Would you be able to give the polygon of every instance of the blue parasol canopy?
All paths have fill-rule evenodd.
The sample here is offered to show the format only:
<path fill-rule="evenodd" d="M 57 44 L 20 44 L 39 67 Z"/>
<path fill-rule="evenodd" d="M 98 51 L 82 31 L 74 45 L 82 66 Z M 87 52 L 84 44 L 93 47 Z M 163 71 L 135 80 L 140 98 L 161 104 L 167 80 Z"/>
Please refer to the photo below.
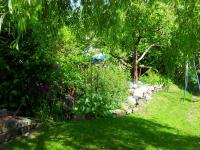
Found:
<path fill-rule="evenodd" d="M 92 62 L 94 63 L 98 63 L 98 62 L 106 60 L 108 57 L 108 55 L 104 54 L 96 54 L 98 55 L 94 55 L 92 58 Z"/>

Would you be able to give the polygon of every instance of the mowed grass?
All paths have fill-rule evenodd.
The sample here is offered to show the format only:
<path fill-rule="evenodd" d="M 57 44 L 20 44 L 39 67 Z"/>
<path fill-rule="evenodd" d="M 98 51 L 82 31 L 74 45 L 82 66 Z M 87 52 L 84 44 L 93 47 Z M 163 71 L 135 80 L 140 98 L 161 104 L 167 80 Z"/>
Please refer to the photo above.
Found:
<path fill-rule="evenodd" d="M 188 94 L 187 98 L 184 102 L 179 100 L 183 97 L 183 92 L 177 86 L 173 85 L 169 89 L 168 91 L 163 91 L 155 94 L 152 101 L 140 112 L 136 114 L 120 118 L 111 118 L 83 121 L 74 121 L 51 124 L 39 129 L 38 131 L 32 134 L 36 137 L 31 140 L 24 138 L 18 138 L 14 141 L 6 145 L 3 149 L 10 150 L 74 150 L 92 150 L 105 149 L 118 150 L 122 149 L 127 150 L 131 149 L 135 150 L 139 149 L 152 150 L 164 149 L 185 150 L 200 150 L 200 99 L 197 97 L 193 103 L 191 100 L 192 96 Z"/>

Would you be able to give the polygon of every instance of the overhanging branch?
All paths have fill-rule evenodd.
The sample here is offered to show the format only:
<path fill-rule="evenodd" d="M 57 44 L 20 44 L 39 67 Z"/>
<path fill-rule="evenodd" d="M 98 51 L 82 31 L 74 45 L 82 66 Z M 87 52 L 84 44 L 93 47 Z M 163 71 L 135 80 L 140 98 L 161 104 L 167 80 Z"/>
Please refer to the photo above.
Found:
<path fill-rule="evenodd" d="M 110 54 L 110 55 L 120 61 L 123 65 L 127 67 L 131 67 L 132 66 L 128 63 L 122 58 L 111 53 Z"/>
<path fill-rule="evenodd" d="M 137 63 L 140 62 L 149 51 L 152 47 L 158 47 L 160 45 L 154 44 L 153 44 L 149 46 L 140 57 L 137 61 Z"/>

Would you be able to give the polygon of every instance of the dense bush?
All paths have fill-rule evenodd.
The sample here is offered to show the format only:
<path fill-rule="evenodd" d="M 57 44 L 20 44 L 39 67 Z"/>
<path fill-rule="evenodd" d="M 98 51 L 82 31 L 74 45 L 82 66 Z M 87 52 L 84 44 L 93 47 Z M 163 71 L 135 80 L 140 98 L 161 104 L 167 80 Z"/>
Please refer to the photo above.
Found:
<path fill-rule="evenodd" d="M 151 69 L 148 71 L 140 77 L 140 80 L 145 83 L 154 84 L 159 84 L 166 85 L 166 86 L 171 83 L 171 80 L 165 76 L 159 74 L 158 71 Z"/>
<path fill-rule="evenodd" d="M 48 30 L 41 28 L 36 24 L 34 27 L 37 31 L 24 34 L 24 38 L 19 41 L 20 50 L 13 49 L 9 47 L 1 47 L 0 52 L 1 54 L 0 59 L 3 65 L 1 67 L 1 83 L 0 88 L 1 92 L 0 95 L 2 100 L 1 103 L 1 107 L 17 110 L 18 107 L 21 106 L 20 110 L 30 116 L 36 114 L 45 119 L 51 118 L 58 119 L 68 118 L 71 112 L 71 108 L 66 108 L 66 102 L 72 107 L 76 102 L 76 107 L 74 108 L 74 112 L 82 114 L 88 113 L 92 113 L 96 115 L 103 115 L 107 110 L 115 108 L 119 105 L 122 100 L 126 99 L 127 93 L 127 77 L 123 70 L 110 64 L 101 64 L 95 65 L 91 63 L 92 54 L 84 52 L 82 46 L 76 42 L 76 37 L 69 28 L 65 26 L 61 26 L 57 33 L 52 33 Z M 39 33 L 44 30 L 44 35 Z M 71 91 L 72 88 L 75 91 Z M 71 98 L 69 103 L 69 97 Z"/>
<path fill-rule="evenodd" d="M 127 96 L 128 89 L 127 85 L 128 77 L 124 70 L 116 66 L 108 65 L 103 65 L 99 64 L 97 65 L 92 65 L 86 69 L 84 71 L 84 78 L 81 83 L 83 85 L 79 85 L 80 90 L 82 93 L 77 101 L 76 106 L 74 109 L 75 113 L 86 114 L 90 113 L 98 116 L 103 116 L 108 115 L 108 110 L 118 108 L 122 101 L 126 100 Z"/>

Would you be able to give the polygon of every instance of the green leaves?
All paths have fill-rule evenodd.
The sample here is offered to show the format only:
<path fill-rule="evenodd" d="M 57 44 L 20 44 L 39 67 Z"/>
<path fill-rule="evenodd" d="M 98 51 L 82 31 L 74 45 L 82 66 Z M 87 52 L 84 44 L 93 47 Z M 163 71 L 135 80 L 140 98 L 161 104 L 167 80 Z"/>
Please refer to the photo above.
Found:
<path fill-rule="evenodd" d="M 13 49 L 19 50 L 19 45 L 20 35 L 18 35 L 18 36 L 15 40 L 11 42 L 10 47 Z"/>
<path fill-rule="evenodd" d="M 91 113 L 100 116 L 105 116 L 109 110 L 114 109 L 119 107 L 122 101 L 123 102 L 127 97 L 128 93 L 127 80 L 128 80 L 127 75 L 124 71 L 124 70 L 113 65 L 103 66 L 99 64 L 98 66 L 91 66 L 87 68 L 83 68 L 82 73 L 82 81 L 81 79 L 78 83 L 77 89 L 78 88 L 82 89 L 83 95 L 80 94 L 79 100 L 77 101 L 76 108 L 76 112 L 83 114 L 87 113 Z M 79 83 L 81 82 L 82 84 Z"/>
<path fill-rule="evenodd" d="M 19 19 L 18 22 L 18 30 L 21 34 L 22 33 L 26 30 L 26 25 L 27 27 L 26 22 L 26 18 L 23 17 Z"/>
<path fill-rule="evenodd" d="M 30 0 L 27 0 L 29 5 L 31 5 L 31 4 Z"/>
<path fill-rule="evenodd" d="M 13 14 L 13 11 L 12 0 L 8 0 L 8 8 L 10 13 Z"/>
<path fill-rule="evenodd" d="M 2 16 L 1 14 L 0 21 L 0 34 L 1 32 L 2 26 L 5 14 L 3 14 Z"/>

